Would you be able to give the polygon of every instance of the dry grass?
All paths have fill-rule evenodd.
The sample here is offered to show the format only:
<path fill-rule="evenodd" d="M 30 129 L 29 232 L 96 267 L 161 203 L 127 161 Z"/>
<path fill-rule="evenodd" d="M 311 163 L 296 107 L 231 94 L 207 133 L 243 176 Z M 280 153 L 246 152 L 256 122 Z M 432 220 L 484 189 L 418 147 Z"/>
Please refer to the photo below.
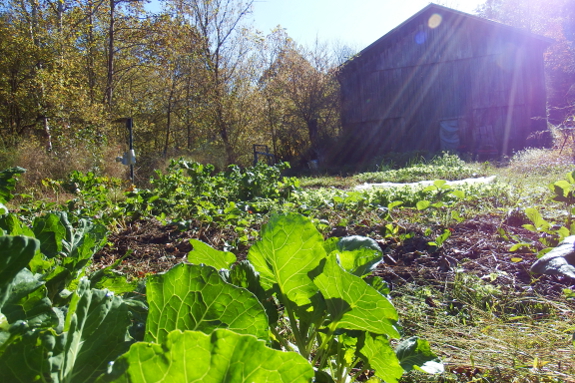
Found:
<path fill-rule="evenodd" d="M 19 166 L 28 170 L 21 176 L 17 186 L 21 190 L 25 190 L 29 193 L 39 193 L 46 197 L 50 197 L 65 192 L 57 189 L 54 183 L 52 188 L 44 186 L 41 180 L 56 180 L 65 181 L 70 173 L 75 170 L 85 173 L 91 171 L 98 175 L 126 179 L 126 167 L 116 162 L 115 158 L 121 150 L 113 146 L 96 149 L 84 147 L 77 147 L 58 152 L 47 152 L 44 147 L 36 143 L 28 142 L 6 153 L 2 167 Z"/>
<path fill-rule="evenodd" d="M 495 311 L 482 309 L 475 306 L 473 302 L 466 302 L 462 310 L 465 315 L 445 308 L 447 299 L 438 308 L 429 307 L 420 293 L 414 291 L 410 288 L 403 288 L 395 293 L 394 303 L 400 313 L 407 331 L 414 332 L 428 340 L 445 365 L 446 372 L 439 376 L 430 376 L 417 373 L 408 374 L 402 382 L 566 382 L 575 382 L 575 364 L 572 335 L 575 330 L 575 306 L 573 301 L 553 301 L 540 297 L 531 301 L 525 297 L 526 309 L 533 312 L 527 315 L 513 317 L 503 314 L 505 307 L 500 307 Z M 435 302 L 441 302 L 448 294 L 439 297 L 435 295 Z M 535 313 L 544 306 L 546 313 Z"/>
<path fill-rule="evenodd" d="M 574 162 L 570 150 L 566 150 L 562 151 L 556 148 L 551 149 L 537 148 L 530 148 L 516 153 L 512 158 L 507 169 L 514 174 L 528 174 L 526 175 L 539 174 L 544 175 L 555 174 L 558 172 L 563 172 L 565 168 L 573 167 Z"/>

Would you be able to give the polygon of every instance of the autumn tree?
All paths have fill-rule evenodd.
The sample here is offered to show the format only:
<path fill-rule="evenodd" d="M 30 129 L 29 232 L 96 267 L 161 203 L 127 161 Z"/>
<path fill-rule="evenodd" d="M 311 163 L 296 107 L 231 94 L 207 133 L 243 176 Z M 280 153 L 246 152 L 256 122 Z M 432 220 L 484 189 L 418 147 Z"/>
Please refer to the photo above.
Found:
<path fill-rule="evenodd" d="M 232 142 L 233 134 L 242 128 L 236 125 L 233 116 L 228 113 L 237 88 L 237 72 L 249 50 L 244 26 L 251 9 L 254 0 L 169 0 L 169 5 L 181 18 L 185 22 L 198 31 L 202 46 L 202 59 L 207 72 L 205 87 L 202 92 L 206 104 L 210 114 L 211 124 L 223 147 L 227 162 L 232 163 L 236 162 L 237 154 Z"/>
<path fill-rule="evenodd" d="M 561 123 L 566 118 L 575 114 L 575 36 L 574 32 L 575 18 L 575 3 L 571 0 L 552 0 L 548 1 L 532 0 L 487 0 L 484 4 L 480 5 L 476 11 L 478 15 L 494 20 L 534 33 L 543 35 L 551 38 L 556 41 L 548 50 L 545 55 L 545 68 L 547 76 L 547 94 L 550 122 Z"/>
<path fill-rule="evenodd" d="M 325 47 L 318 46 L 313 50 L 307 50 L 297 45 L 282 29 L 276 29 L 268 38 L 271 42 L 271 59 L 259 82 L 262 91 L 265 95 L 267 122 L 273 136 L 276 153 L 286 160 L 302 157 L 308 160 L 321 158 L 326 150 L 325 145 L 328 138 L 337 135 L 339 124 L 337 81 L 333 75 L 334 67 Z"/>
<path fill-rule="evenodd" d="M 24 137 L 36 136 L 42 140 L 48 150 L 52 149 L 53 143 L 60 146 L 68 143 L 70 138 L 74 138 L 75 129 L 71 126 L 94 117 L 94 110 L 84 105 L 87 96 L 82 78 L 83 69 L 81 52 L 77 45 L 77 34 L 75 28 L 82 19 L 76 8 L 61 2 L 26 0 L 6 3 L 0 10 L 0 17 L 2 25 L 0 47 L 2 58 L 0 64 L 0 100 L 0 114 L 4 114 L 2 127 L 5 138 L 16 143 Z"/>

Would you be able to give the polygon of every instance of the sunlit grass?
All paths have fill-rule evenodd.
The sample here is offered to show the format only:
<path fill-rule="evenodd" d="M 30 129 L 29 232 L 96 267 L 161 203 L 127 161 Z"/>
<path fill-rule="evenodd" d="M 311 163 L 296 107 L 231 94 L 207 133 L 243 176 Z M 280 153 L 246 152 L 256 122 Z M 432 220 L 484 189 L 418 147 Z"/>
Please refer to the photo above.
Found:
<path fill-rule="evenodd" d="M 439 289 L 413 284 L 400 287 L 393 292 L 395 306 L 401 314 L 402 323 L 407 332 L 424 336 L 432 345 L 446 366 L 446 373 L 434 377 L 417 373 L 407 374 L 401 382 L 570 382 L 575 373 L 574 352 L 571 336 L 575 329 L 575 316 L 573 312 L 573 302 L 565 299 L 554 300 L 528 293 L 513 291 L 502 291 L 488 283 L 480 283 L 475 276 L 460 283 L 445 280 L 444 288 Z M 426 299 L 432 301 L 435 308 L 426 303 Z M 462 289 L 473 294 L 461 294 Z"/>

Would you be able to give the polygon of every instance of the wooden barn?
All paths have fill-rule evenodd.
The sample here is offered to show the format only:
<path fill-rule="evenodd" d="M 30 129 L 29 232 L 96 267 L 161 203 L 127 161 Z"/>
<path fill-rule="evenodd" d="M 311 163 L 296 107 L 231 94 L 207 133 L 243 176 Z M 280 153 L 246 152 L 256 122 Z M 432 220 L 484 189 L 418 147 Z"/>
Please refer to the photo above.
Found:
<path fill-rule="evenodd" d="M 546 130 L 546 97 L 543 60 L 543 53 L 553 40 L 435 4 L 430 4 L 341 66 L 339 76 L 342 100 L 341 119 L 348 141 L 349 154 L 345 157 L 359 161 L 389 152 L 454 150 L 488 156 L 502 155 L 526 146 L 528 137 L 534 132 Z"/>

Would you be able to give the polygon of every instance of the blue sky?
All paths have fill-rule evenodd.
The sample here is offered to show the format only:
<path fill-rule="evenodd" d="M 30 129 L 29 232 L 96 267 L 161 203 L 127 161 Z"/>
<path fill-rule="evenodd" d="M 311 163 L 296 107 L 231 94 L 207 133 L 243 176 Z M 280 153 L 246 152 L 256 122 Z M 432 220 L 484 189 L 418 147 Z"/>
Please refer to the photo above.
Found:
<path fill-rule="evenodd" d="M 330 42 L 338 42 L 361 50 L 404 21 L 422 8 L 429 4 L 430 0 L 255 0 L 253 17 L 256 28 L 264 32 L 268 32 L 279 24 L 286 29 L 288 34 L 300 44 L 312 45 L 317 36 L 320 41 Z M 465 12 L 471 13 L 480 4 L 485 0 L 443 0 L 441 4 Z"/>
<path fill-rule="evenodd" d="M 255 0 L 252 18 L 256 28 L 264 33 L 268 33 L 278 25 L 286 29 L 288 34 L 296 41 L 305 46 L 312 47 L 317 37 L 318 41 L 350 46 L 357 50 L 361 50 L 398 25 L 430 3 L 430 0 Z M 465 12 L 472 13 L 475 8 L 486 0 L 436 0 L 437 3 Z M 146 7 L 151 10 L 159 9 L 159 0 L 151 0 L 151 4 Z"/>

